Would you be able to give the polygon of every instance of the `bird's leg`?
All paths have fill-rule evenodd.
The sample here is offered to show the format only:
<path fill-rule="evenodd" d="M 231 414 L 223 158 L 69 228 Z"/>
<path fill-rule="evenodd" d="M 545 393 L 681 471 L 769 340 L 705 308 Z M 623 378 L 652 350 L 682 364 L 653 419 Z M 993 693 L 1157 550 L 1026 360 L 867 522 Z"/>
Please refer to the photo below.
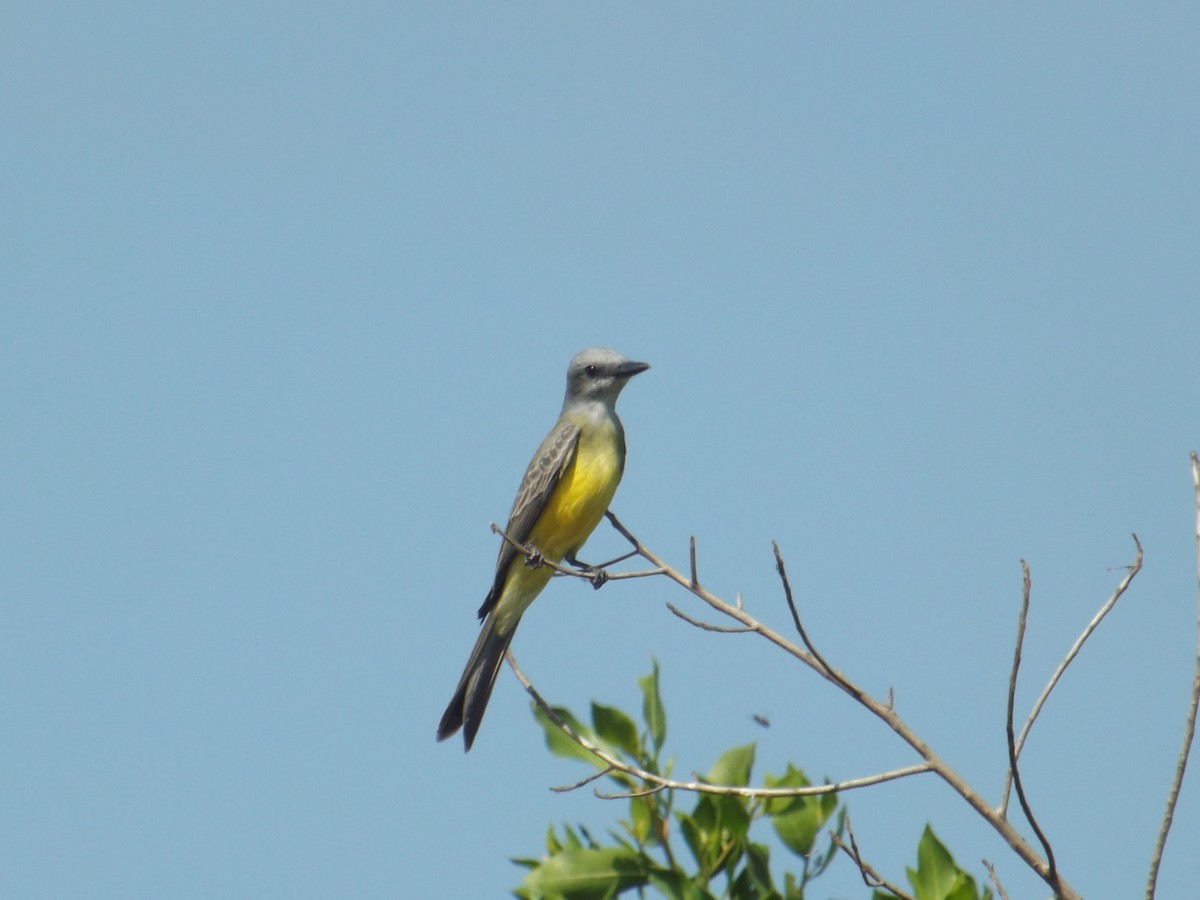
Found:
<path fill-rule="evenodd" d="M 615 564 L 631 558 L 637 555 L 637 551 L 634 550 L 604 562 L 592 568 L 607 568 Z"/>
<path fill-rule="evenodd" d="M 573 553 L 569 553 L 564 557 L 569 564 L 579 569 L 588 578 L 594 589 L 597 590 L 605 584 L 609 578 L 608 574 L 603 567 L 592 566 L 577 559 Z"/>
<path fill-rule="evenodd" d="M 531 543 L 523 544 L 523 548 L 526 555 L 525 564 L 528 568 L 535 569 L 541 567 L 544 561 L 543 555 L 536 546 Z"/>

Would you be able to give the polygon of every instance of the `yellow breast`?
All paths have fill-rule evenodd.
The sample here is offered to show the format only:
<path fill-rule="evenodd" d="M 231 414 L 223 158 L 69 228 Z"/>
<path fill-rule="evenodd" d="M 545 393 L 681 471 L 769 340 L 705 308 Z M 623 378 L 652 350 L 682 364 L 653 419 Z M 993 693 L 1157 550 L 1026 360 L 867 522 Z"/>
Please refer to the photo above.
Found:
<path fill-rule="evenodd" d="M 573 461 L 563 473 L 542 514 L 528 539 L 540 549 L 544 556 L 555 561 L 576 553 L 597 525 L 610 505 L 621 478 L 623 449 L 618 431 L 612 425 L 585 429 L 577 445 Z"/>

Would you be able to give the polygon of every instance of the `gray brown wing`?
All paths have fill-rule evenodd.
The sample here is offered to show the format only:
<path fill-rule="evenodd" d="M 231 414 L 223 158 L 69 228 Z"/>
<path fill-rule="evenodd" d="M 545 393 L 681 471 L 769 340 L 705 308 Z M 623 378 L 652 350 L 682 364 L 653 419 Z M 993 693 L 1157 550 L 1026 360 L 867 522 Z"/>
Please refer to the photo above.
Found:
<path fill-rule="evenodd" d="M 562 474 L 573 459 L 580 431 L 580 427 L 566 420 L 559 422 L 545 438 L 530 462 L 515 499 L 505 530 L 510 537 L 519 543 L 524 544 L 546 505 Z M 495 606 L 499 599 L 508 567 L 519 552 L 503 539 L 497 561 L 495 578 L 491 589 L 479 611 L 479 616 L 482 620 Z"/>

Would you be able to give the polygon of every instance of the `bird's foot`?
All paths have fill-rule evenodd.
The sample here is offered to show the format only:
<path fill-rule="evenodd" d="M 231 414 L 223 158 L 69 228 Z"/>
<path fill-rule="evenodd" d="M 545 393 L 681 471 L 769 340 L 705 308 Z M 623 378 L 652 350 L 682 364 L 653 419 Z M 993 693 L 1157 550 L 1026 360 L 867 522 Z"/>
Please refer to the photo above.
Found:
<path fill-rule="evenodd" d="M 571 553 L 564 557 L 569 564 L 580 570 L 580 574 L 588 580 L 597 591 L 600 588 L 609 580 L 609 576 L 604 568 L 590 565 L 579 560 Z"/>
<path fill-rule="evenodd" d="M 528 543 L 523 546 L 526 556 L 525 565 L 532 569 L 540 568 L 544 564 L 544 559 L 542 554 L 534 544 Z"/>

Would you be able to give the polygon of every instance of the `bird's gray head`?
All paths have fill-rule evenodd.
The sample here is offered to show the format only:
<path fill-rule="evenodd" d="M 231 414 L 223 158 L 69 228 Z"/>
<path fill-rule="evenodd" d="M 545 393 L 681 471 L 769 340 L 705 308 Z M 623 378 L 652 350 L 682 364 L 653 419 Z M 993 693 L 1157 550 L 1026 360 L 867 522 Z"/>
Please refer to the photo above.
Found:
<path fill-rule="evenodd" d="M 630 361 L 616 351 L 606 348 L 589 348 L 578 353 L 570 362 L 567 374 L 566 402 L 594 400 L 613 403 L 624 386 L 631 377 L 650 368 L 649 363 Z"/>

